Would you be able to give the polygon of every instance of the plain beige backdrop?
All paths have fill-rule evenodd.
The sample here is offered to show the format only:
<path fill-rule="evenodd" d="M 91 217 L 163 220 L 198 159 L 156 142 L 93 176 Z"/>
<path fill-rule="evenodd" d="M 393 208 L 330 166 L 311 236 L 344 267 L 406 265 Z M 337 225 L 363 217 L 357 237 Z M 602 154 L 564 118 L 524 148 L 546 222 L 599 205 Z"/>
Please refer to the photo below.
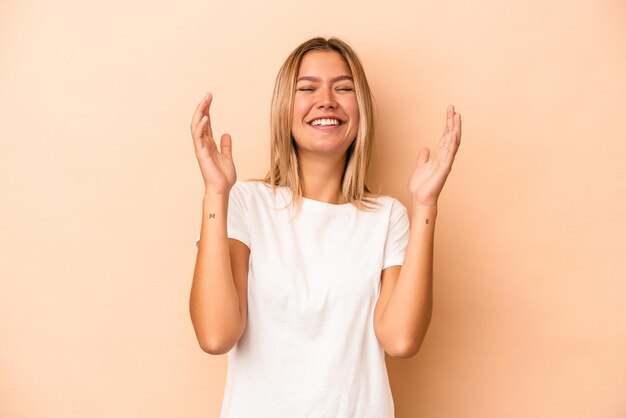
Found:
<path fill-rule="evenodd" d="M 188 306 L 200 222 L 203 185 L 189 130 L 192 113 L 206 90 L 214 93 L 213 118 L 215 134 L 230 133 L 239 180 L 264 175 L 269 164 L 268 125 L 271 90 L 280 64 L 297 44 L 315 35 L 337 35 L 350 43 L 361 56 L 377 101 L 379 128 L 373 187 L 410 205 L 405 187 L 421 146 L 433 146 L 443 133 L 446 106 L 453 103 L 463 119 L 463 141 L 440 201 L 435 240 L 434 316 L 420 353 L 408 360 L 387 358 L 397 418 L 617 418 L 626 417 L 626 269 L 625 265 L 626 163 L 626 3 L 620 0 L 553 2 L 537 1 L 384 1 L 249 2 L 61 1 L 3 0 L 0 4 L 0 412 L 1 418 L 218 417 L 228 359 L 203 353 L 193 332 Z"/>

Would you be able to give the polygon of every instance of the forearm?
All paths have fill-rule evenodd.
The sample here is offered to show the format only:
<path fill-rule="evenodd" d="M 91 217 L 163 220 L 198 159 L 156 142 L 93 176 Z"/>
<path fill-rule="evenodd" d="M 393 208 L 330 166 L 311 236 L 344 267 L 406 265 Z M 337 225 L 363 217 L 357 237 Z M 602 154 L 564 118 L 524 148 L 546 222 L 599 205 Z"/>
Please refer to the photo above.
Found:
<path fill-rule="evenodd" d="M 417 352 L 422 343 L 429 325 L 432 313 L 434 230 L 437 212 L 437 208 L 413 204 L 409 239 L 404 259 L 397 282 L 381 318 L 385 325 L 407 351 L 413 353 Z"/>
<path fill-rule="evenodd" d="M 227 223 L 228 195 L 206 195 L 203 200 L 201 235 L 196 261 L 190 297 L 190 312 L 192 321 L 197 338 L 202 348 L 206 351 L 214 351 L 226 346 L 237 339 L 242 319 L 239 306 L 239 300 L 232 274 L 227 233 Z"/>

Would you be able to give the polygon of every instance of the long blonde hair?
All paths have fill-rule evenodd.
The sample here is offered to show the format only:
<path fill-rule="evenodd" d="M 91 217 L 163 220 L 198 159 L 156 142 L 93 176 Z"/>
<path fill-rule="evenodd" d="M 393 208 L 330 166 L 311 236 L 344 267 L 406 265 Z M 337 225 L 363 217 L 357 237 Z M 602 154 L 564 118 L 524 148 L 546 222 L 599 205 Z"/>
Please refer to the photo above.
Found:
<path fill-rule="evenodd" d="M 345 200 L 364 210 L 376 210 L 367 204 L 377 206 L 381 204 L 372 198 L 377 195 L 371 193 L 366 183 L 366 177 L 370 165 L 374 136 L 374 119 L 373 98 L 361 63 L 353 49 L 346 43 L 335 37 L 328 38 L 316 37 L 306 41 L 293 50 L 281 67 L 276 78 L 271 105 L 270 122 L 271 147 L 270 168 L 264 178 L 258 180 L 272 186 L 285 186 L 291 189 L 293 198 L 291 204 L 299 209 L 301 205 L 302 190 L 297 153 L 294 146 L 291 128 L 297 75 L 304 55 L 311 51 L 336 51 L 349 67 L 353 77 L 359 112 L 359 124 L 356 138 L 347 150 L 345 169 L 342 178 L 342 194 Z"/>

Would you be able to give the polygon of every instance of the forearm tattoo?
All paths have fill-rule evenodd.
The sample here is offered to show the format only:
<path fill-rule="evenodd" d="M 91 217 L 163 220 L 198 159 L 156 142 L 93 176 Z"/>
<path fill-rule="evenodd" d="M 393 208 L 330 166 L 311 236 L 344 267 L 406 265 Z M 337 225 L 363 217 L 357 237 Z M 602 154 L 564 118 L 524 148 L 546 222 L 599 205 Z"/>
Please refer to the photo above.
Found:
<path fill-rule="evenodd" d="M 209 216 L 209 218 L 215 218 L 215 213 L 210 213 Z"/>

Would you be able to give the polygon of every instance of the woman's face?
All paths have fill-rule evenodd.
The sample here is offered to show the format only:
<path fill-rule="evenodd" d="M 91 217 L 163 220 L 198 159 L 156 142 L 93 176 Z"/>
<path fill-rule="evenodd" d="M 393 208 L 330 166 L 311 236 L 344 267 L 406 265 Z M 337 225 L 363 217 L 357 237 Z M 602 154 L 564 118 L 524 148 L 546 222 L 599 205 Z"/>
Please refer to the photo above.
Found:
<path fill-rule="evenodd" d="M 293 113 L 292 132 L 300 153 L 306 151 L 318 153 L 344 153 L 356 137 L 358 131 L 359 113 L 352 75 L 348 66 L 336 51 L 312 51 L 305 54 L 301 62 L 297 79 Z"/>

